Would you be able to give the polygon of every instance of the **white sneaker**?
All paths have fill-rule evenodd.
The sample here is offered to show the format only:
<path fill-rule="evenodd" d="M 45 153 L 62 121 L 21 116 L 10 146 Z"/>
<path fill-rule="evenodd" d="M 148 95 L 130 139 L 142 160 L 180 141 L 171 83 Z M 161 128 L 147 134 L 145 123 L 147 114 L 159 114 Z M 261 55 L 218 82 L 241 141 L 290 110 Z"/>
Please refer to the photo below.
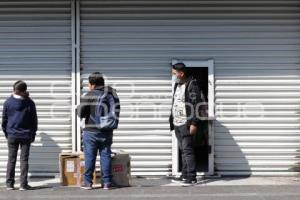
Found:
<path fill-rule="evenodd" d="M 178 177 L 175 177 L 171 179 L 171 182 L 176 183 L 181 183 L 185 181 L 187 179 L 182 177 L 182 176 Z"/>
<path fill-rule="evenodd" d="M 80 187 L 81 189 L 86 190 L 92 190 L 94 188 L 90 185 L 84 185 Z"/>
<path fill-rule="evenodd" d="M 13 187 L 6 187 L 7 192 L 8 191 L 15 190 L 15 188 Z"/>
<path fill-rule="evenodd" d="M 183 186 L 187 186 L 185 187 L 189 186 L 192 186 L 197 184 L 197 180 L 195 179 L 188 179 L 184 181 L 180 184 Z"/>

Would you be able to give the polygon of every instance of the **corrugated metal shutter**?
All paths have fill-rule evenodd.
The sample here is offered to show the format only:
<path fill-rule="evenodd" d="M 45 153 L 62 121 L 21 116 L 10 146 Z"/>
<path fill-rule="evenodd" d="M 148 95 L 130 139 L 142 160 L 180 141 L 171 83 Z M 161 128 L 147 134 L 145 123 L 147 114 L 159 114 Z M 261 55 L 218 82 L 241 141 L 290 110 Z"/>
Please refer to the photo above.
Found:
<path fill-rule="evenodd" d="M 1 113 L 4 100 L 9 96 L 12 90 L 12 85 L 16 80 L 21 79 L 27 82 L 29 87 L 30 95 L 36 102 L 39 120 L 39 128 L 36 140 L 31 149 L 30 164 L 30 174 L 36 176 L 51 176 L 57 174 L 59 170 L 58 161 L 58 154 L 63 151 L 70 152 L 72 148 L 71 135 L 71 67 L 71 1 L 6 1 L 0 0 L 0 97 Z M 0 139 L 0 176 L 4 176 L 6 171 L 7 153 L 7 147 L 4 135 L 1 130 Z M 16 170 L 19 174 L 19 161 Z"/>
<path fill-rule="evenodd" d="M 218 17 L 218 21 L 213 19 L 206 31 L 214 39 L 207 42 L 212 45 L 205 52 L 214 57 L 216 69 L 216 109 L 217 120 L 215 130 L 215 162 L 216 170 L 223 174 L 238 174 L 279 175 L 297 171 L 297 165 L 299 161 L 299 144 L 300 140 L 299 133 L 299 102 L 300 36 L 300 1 L 230 1 L 216 4 L 214 9 L 210 12 L 213 17 Z"/>
<path fill-rule="evenodd" d="M 167 64 L 171 62 L 171 57 L 163 55 L 160 56 L 155 44 L 150 44 L 159 42 L 165 33 L 156 31 L 155 27 L 149 27 L 144 24 L 148 23 L 131 12 L 134 8 L 135 3 L 128 1 L 81 1 L 81 26 L 82 34 L 81 41 L 82 61 L 82 78 L 86 87 L 88 75 L 94 71 L 99 71 L 103 73 L 107 76 L 107 83 L 117 89 L 121 104 L 120 128 L 114 134 L 114 141 L 113 148 L 125 150 L 131 154 L 132 158 L 132 175 L 165 175 L 171 172 L 171 151 L 172 139 L 169 131 L 168 118 L 171 100 L 171 71 Z M 129 6 L 124 8 L 125 12 L 122 12 L 123 4 Z M 148 11 L 154 11 L 150 7 Z M 141 13 L 140 16 L 145 15 Z M 150 29 L 153 33 L 149 32 Z"/>
<path fill-rule="evenodd" d="M 245 0 L 225 1 L 175 1 L 167 0 L 121 1 L 114 0 L 110 1 L 81 1 L 82 37 L 82 78 L 86 79 L 88 74 L 93 71 L 100 71 L 106 74 L 110 83 L 116 85 L 120 95 L 123 109 L 120 130 L 116 132 L 114 147 L 128 150 L 133 156 L 133 171 L 138 174 L 145 172 L 161 174 L 169 170 L 171 162 L 171 143 L 167 120 L 171 92 L 170 69 L 167 65 L 171 58 L 179 58 L 187 60 L 199 60 L 214 59 L 216 70 L 216 88 L 217 118 L 215 138 L 216 170 L 224 174 L 236 174 L 254 172 L 267 172 L 271 174 L 293 171 L 299 160 L 299 87 L 300 37 L 299 39 L 300 24 L 299 1 L 279 0 L 249 1 Z M 241 116 L 240 108 L 245 109 L 246 116 Z M 154 108 L 161 116 L 153 117 L 155 113 Z M 132 117 L 135 113 L 139 114 L 139 118 Z"/>

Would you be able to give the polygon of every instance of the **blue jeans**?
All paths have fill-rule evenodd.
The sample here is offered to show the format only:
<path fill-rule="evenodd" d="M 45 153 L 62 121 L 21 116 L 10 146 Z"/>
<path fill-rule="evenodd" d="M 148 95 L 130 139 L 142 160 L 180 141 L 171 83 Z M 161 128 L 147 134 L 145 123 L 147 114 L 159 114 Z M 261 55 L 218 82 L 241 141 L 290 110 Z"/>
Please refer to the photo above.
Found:
<path fill-rule="evenodd" d="M 95 166 L 97 155 L 98 150 L 99 150 L 100 158 L 100 163 L 102 176 L 102 180 L 104 184 L 111 184 L 112 175 L 111 170 L 111 154 L 112 136 L 113 136 L 112 132 L 102 132 L 96 133 L 85 131 L 84 132 L 83 137 L 83 141 L 85 161 L 85 168 L 84 179 L 85 185 L 92 185 L 93 175 L 94 169 L 95 171 Z"/>

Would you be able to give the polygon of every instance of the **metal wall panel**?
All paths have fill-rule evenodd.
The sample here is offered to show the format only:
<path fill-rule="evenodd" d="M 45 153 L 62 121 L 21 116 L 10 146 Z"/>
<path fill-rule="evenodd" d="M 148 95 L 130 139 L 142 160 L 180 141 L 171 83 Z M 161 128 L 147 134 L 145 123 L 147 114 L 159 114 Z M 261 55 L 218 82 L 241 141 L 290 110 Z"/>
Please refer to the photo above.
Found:
<path fill-rule="evenodd" d="M 150 48 L 155 46 L 145 44 L 152 41 L 149 37 L 150 33 L 142 28 L 145 21 L 141 20 L 137 21 L 131 12 L 133 6 L 129 5 L 129 11 L 124 18 L 133 17 L 132 22 L 122 18 L 119 13 L 122 6 L 118 5 L 114 5 L 116 1 L 105 2 L 101 1 L 81 1 L 81 56 L 82 77 L 83 85 L 86 87 L 88 75 L 95 71 L 99 71 L 105 74 L 106 78 L 108 84 L 116 88 L 121 102 L 121 112 L 119 129 L 114 134 L 114 140 L 113 149 L 117 150 L 119 149 L 124 150 L 130 153 L 132 157 L 132 175 L 165 175 L 171 172 L 171 164 L 172 156 L 171 151 L 172 139 L 169 131 L 168 118 L 171 100 L 171 89 L 170 68 L 167 64 L 171 62 L 171 57 L 162 55 L 163 59 L 155 58 L 154 52 Z M 153 38 L 154 43 L 162 38 L 157 39 Z M 103 7 L 102 3 L 110 3 Z M 119 3 L 129 4 L 129 1 Z M 160 36 L 154 32 L 153 36 Z M 105 15 L 109 15 L 108 19 Z"/>
<path fill-rule="evenodd" d="M 214 59 L 216 70 L 216 92 L 215 163 L 216 171 L 223 174 L 286 174 L 298 171 L 299 155 L 299 101 L 300 25 L 299 0 L 253 1 L 240 0 L 230 1 L 173 1 L 169 0 L 117 1 L 91 1 L 81 0 L 81 37 L 82 85 L 86 86 L 87 75 L 94 71 L 102 71 L 107 77 L 107 82 L 118 90 L 122 105 L 120 128 L 115 134 L 114 149 L 123 149 L 132 154 L 133 174 L 145 175 L 152 174 L 168 174 L 171 170 L 171 138 L 168 128 L 168 118 L 171 100 L 170 68 L 168 64 L 172 58 L 189 60 Z M 0 77 L 0 103 L 2 104 L 11 91 L 11 86 L 16 79 L 23 79 L 28 82 L 31 95 L 37 103 L 40 125 L 37 140 L 32 149 L 31 170 L 33 174 L 53 174 L 58 172 L 58 152 L 71 150 L 71 1 L 31 1 L 0 1 Z M 7 150 L 5 139 L 2 134 L 0 138 L 0 176 L 5 174 Z"/>
<path fill-rule="evenodd" d="M 27 82 L 30 95 L 36 103 L 39 121 L 39 128 L 37 134 L 36 140 L 31 149 L 30 164 L 30 174 L 34 176 L 53 176 L 59 173 L 58 156 L 59 152 L 70 152 L 72 148 L 71 123 L 71 69 L 71 1 L 6 1 L 0 0 L 0 7 L 0 107 L 1 114 L 4 100 L 12 93 L 12 86 L 15 81 L 21 79 Z M 5 137 L 1 129 L 0 140 L 0 176 L 5 176 L 7 157 L 7 146 Z M 16 168 L 17 175 L 19 173 L 19 161 Z"/>
<path fill-rule="evenodd" d="M 171 137 L 168 130 L 168 119 L 171 95 L 170 68 L 168 64 L 172 58 L 191 60 L 206 60 L 213 57 L 215 63 L 216 97 L 215 160 L 216 171 L 222 174 L 277 174 L 297 171 L 300 144 L 299 129 L 299 102 L 300 24 L 299 0 L 275 0 L 253 1 L 246 0 L 216 1 L 186 0 L 188 1 L 161 0 L 121 1 L 117 0 L 105 1 L 89 1 L 81 0 L 82 80 L 86 80 L 88 74 L 94 71 L 101 71 L 106 75 L 109 84 L 115 85 L 120 95 L 123 110 L 121 116 L 120 129 L 116 131 L 114 147 L 127 150 L 133 156 L 133 173 L 138 174 L 165 174 L 170 171 L 171 161 Z M 139 119 L 132 115 L 138 114 Z"/>

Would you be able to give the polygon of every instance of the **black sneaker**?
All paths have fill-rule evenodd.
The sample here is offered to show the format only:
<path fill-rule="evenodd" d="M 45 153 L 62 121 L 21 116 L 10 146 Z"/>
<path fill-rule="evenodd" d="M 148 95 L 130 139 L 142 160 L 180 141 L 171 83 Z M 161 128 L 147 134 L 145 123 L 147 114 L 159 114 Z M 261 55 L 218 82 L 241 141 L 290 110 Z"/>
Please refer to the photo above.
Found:
<path fill-rule="evenodd" d="M 182 176 L 179 177 L 173 177 L 171 181 L 171 182 L 176 183 L 181 183 L 185 181 L 187 179 Z"/>
<path fill-rule="evenodd" d="M 22 186 L 18 189 L 21 191 L 34 190 L 32 189 L 34 188 L 29 185 L 24 185 L 26 186 Z"/>
<path fill-rule="evenodd" d="M 180 184 L 183 186 L 191 186 L 197 184 L 197 179 L 187 179 Z"/>

